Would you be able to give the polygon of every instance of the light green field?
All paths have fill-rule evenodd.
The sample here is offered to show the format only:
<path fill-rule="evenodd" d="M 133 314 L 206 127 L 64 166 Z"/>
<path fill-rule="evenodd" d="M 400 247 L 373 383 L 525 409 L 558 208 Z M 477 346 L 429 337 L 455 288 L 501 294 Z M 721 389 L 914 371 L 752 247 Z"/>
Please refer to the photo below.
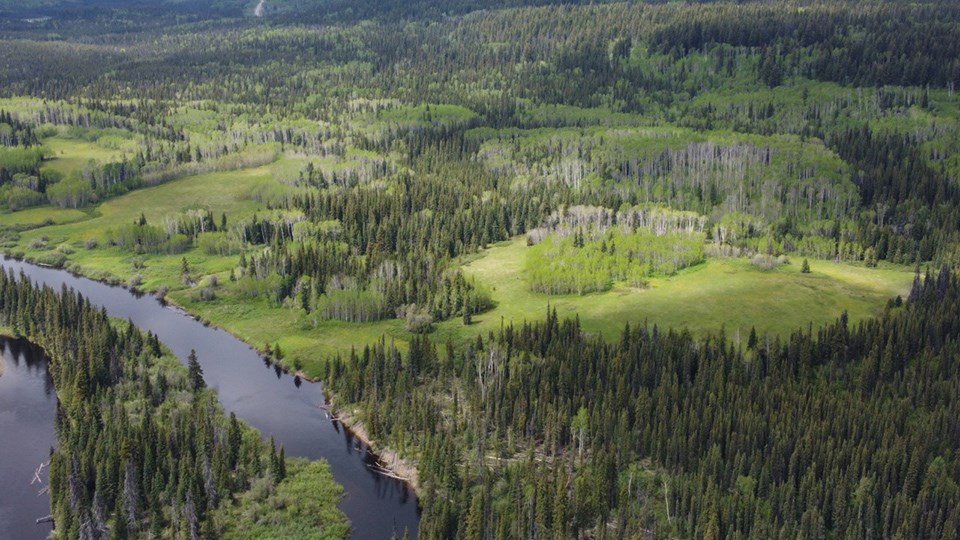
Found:
<path fill-rule="evenodd" d="M 730 336 L 736 337 L 738 330 L 745 338 L 752 325 L 760 332 L 786 333 L 812 322 L 814 326 L 833 321 L 846 309 L 853 321 L 880 314 L 888 298 L 908 293 L 913 277 L 912 269 L 904 267 L 867 268 L 810 259 L 812 274 L 801 274 L 799 261 L 768 272 L 757 270 L 746 259 L 710 259 L 705 263 L 683 271 L 672 277 L 652 279 L 648 289 L 615 288 L 610 291 L 585 295 L 546 295 L 529 291 L 523 272 L 525 241 L 521 238 L 494 246 L 482 257 L 464 266 L 465 273 L 490 288 L 498 307 L 474 318 L 473 329 L 484 332 L 498 328 L 502 320 L 508 323 L 544 318 L 548 303 L 562 317 L 578 314 L 585 330 L 614 339 L 625 325 L 647 322 L 663 327 L 686 328 L 696 333 L 716 331 L 724 327 Z M 440 329 L 441 333 L 459 332 L 446 322 Z"/>
<path fill-rule="evenodd" d="M 57 207 L 45 206 L 26 209 L 14 212 L 0 212 L 0 226 L 10 226 L 17 225 L 31 227 L 40 225 L 49 221 L 55 224 L 60 224 L 71 223 L 86 219 L 90 216 L 82 210 L 74 209 L 62 209 Z"/>
<path fill-rule="evenodd" d="M 178 286 L 181 260 L 185 255 L 195 273 L 202 274 L 227 271 L 236 265 L 237 257 L 213 257 L 205 255 L 196 250 L 180 255 L 143 255 L 145 268 L 133 269 L 132 262 L 136 257 L 130 252 L 107 246 L 105 241 L 107 231 L 135 221 L 143 213 L 149 223 L 162 224 L 164 218 L 192 208 L 209 208 L 218 219 L 224 211 L 230 220 L 241 219 L 261 209 L 261 205 L 244 197 L 251 187 L 270 177 L 269 166 L 243 170 L 204 174 L 184 178 L 153 187 L 137 190 L 97 205 L 92 212 L 95 217 L 74 223 L 41 227 L 21 234 L 20 247 L 27 255 L 36 255 L 39 251 L 30 247 L 33 239 L 46 238 L 46 245 L 51 249 L 66 243 L 73 251 L 68 258 L 68 264 L 77 266 L 91 276 L 124 280 L 135 274 L 142 275 L 144 288 L 153 289 L 161 285 L 169 287 Z M 88 239 L 97 239 L 97 249 L 87 249 L 83 246 Z M 38 214 L 50 209 L 35 209 Z"/>
<path fill-rule="evenodd" d="M 55 170 L 66 176 L 78 171 L 91 160 L 95 160 L 104 163 L 119 159 L 123 155 L 121 151 L 103 147 L 97 144 L 77 139 L 72 139 L 57 136 L 44 139 L 43 145 L 51 159 L 43 165 L 43 169 Z"/>
<path fill-rule="evenodd" d="M 263 299 L 251 300 L 239 297 L 228 282 L 218 290 L 218 298 L 210 303 L 192 300 L 193 291 L 181 290 L 170 293 L 170 298 L 188 310 L 206 320 L 226 329 L 244 341 L 261 350 L 265 344 L 279 344 L 284 353 L 284 364 L 313 378 L 321 375 L 328 359 L 337 354 L 349 355 L 351 347 L 361 351 L 364 346 L 372 345 L 385 336 L 388 342 L 393 340 L 403 349 L 411 336 L 404 328 L 403 322 L 397 319 L 365 323 L 355 323 L 333 320 L 315 321 L 301 310 L 276 306 Z M 221 276 L 220 282 L 225 284 L 225 279 Z"/>

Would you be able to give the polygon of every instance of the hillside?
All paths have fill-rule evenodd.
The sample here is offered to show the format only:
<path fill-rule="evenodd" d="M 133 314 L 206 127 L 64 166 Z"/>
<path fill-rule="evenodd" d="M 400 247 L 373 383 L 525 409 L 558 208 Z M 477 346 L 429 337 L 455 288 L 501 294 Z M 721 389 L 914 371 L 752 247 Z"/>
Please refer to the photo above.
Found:
<path fill-rule="evenodd" d="M 158 296 L 260 350 L 268 364 L 326 384 L 329 411 L 418 472 L 423 538 L 580 537 L 729 538 L 951 537 L 960 525 L 954 387 L 956 268 L 960 260 L 960 6 L 947 0 L 807 2 L 340 1 L 267 0 L 258 16 L 255 1 L 0 2 L 0 246 L 4 253 Z"/>

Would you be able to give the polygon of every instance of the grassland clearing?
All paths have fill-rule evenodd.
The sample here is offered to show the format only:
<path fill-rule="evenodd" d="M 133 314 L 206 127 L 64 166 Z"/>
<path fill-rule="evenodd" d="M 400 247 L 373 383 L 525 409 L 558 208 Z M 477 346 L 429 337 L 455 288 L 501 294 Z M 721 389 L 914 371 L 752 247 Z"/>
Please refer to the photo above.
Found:
<path fill-rule="evenodd" d="M 683 328 L 699 334 L 724 330 L 734 339 L 738 333 L 745 339 L 752 325 L 759 333 L 784 334 L 811 323 L 815 326 L 834 320 L 846 309 L 852 322 L 882 313 L 887 299 L 908 293 L 913 276 L 911 268 L 890 265 L 874 269 L 828 261 L 810 260 L 811 274 L 801 274 L 799 260 L 771 271 L 756 270 L 745 258 L 714 258 L 669 277 L 651 278 L 649 288 L 640 289 L 616 285 L 609 291 L 582 295 L 547 295 L 530 291 L 523 269 L 526 244 L 521 238 L 495 245 L 481 257 L 465 265 L 464 272 L 489 287 L 497 308 L 474 318 L 474 332 L 485 332 L 499 328 L 501 321 L 507 324 L 543 318 L 548 307 L 556 309 L 560 317 L 579 315 L 584 330 L 616 338 L 626 322 L 656 324 L 662 328 Z M 445 322 L 439 329 L 440 334 L 458 334 L 462 331 Z"/>

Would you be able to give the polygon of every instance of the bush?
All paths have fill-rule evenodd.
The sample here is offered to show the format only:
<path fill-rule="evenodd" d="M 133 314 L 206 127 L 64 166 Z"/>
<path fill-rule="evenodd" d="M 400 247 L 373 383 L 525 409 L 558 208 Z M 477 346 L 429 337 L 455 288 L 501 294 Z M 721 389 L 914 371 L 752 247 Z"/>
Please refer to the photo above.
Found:
<path fill-rule="evenodd" d="M 136 288 L 142 284 L 143 279 L 141 274 L 135 274 L 129 278 L 127 285 L 131 288 Z"/>
<path fill-rule="evenodd" d="M 216 299 L 216 293 L 214 288 L 209 286 L 205 286 L 200 291 L 200 301 L 212 301 Z"/>
<path fill-rule="evenodd" d="M 30 241 L 29 246 L 32 249 L 38 250 L 47 248 L 47 241 L 45 237 L 38 237 L 40 238 L 35 238 Z"/>
<path fill-rule="evenodd" d="M 755 267 L 761 270 L 766 271 L 772 270 L 778 267 L 782 262 L 776 257 L 770 255 L 758 254 L 753 256 L 750 262 Z"/>
<path fill-rule="evenodd" d="M 62 268 L 67 259 L 65 254 L 54 251 L 52 252 L 44 253 L 36 257 L 35 262 L 40 265 L 50 266 L 57 268 Z"/>
<path fill-rule="evenodd" d="M 96 238 L 89 238 L 85 241 L 84 245 L 86 249 L 91 250 L 92 250 L 98 247 L 98 242 Z"/>
<path fill-rule="evenodd" d="M 405 327 L 409 332 L 418 334 L 427 333 L 433 330 L 433 315 L 425 308 L 419 307 L 413 304 L 404 307 L 403 311 L 405 320 Z"/>

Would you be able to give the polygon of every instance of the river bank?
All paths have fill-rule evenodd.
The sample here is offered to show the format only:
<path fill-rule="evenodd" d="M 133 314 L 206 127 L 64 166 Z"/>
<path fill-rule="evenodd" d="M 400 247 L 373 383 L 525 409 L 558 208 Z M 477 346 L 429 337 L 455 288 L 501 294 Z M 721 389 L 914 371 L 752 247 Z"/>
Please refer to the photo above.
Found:
<path fill-rule="evenodd" d="M 406 483 L 417 493 L 419 490 L 418 466 L 413 461 L 402 457 L 399 453 L 387 446 L 381 446 L 369 435 L 362 421 L 358 419 L 359 413 L 355 408 L 349 411 L 337 408 L 331 400 L 328 405 L 328 409 L 334 421 L 339 422 L 357 438 L 369 447 L 376 460 L 377 465 L 382 468 L 380 472 Z"/>
<path fill-rule="evenodd" d="M 333 422 L 321 411 L 325 400 L 322 385 L 282 369 L 276 362 L 266 361 L 260 352 L 226 328 L 212 323 L 173 302 L 162 304 L 154 295 L 119 287 L 116 280 L 95 280 L 96 269 L 73 266 L 66 270 L 41 267 L 22 260 L 9 259 L 1 262 L 8 270 L 23 271 L 34 281 L 58 289 L 64 285 L 71 287 L 95 304 L 105 307 L 111 316 L 131 320 L 142 329 L 152 331 L 184 362 L 192 349 L 196 349 L 208 385 L 216 389 L 224 407 L 260 430 L 264 437 L 272 436 L 286 448 L 286 456 L 328 460 L 336 480 L 346 489 L 340 507 L 355 525 L 354 536 L 358 538 L 377 538 L 417 531 L 419 520 L 415 484 L 401 481 L 399 477 L 414 478 L 393 453 L 377 456 L 367 450 L 369 439 L 365 433 L 354 433 L 351 417 L 345 422 Z"/>
<path fill-rule="evenodd" d="M 333 422 L 338 422 L 355 437 L 364 443 L 377 464 L 382 468 L 379 472 L 397 480 L 407 483 L 414 492 L 419 495 L 418 471 L 416 463 L 401 456 L 398 452 L 387 446 L 379 445 L 369 434 L 359 417 L 359 413 L 355 408 L 349 411 L 337 408 L 335 404 L 335 396 L 330 396 L 324 405 Z M 248 343 L 228 328 L 207 320 L 191 312 L 173 299 L 165 296 L 161 297 L 156 295 L 156 291 L 150 291 L 158 300 L 203 324 L 224 331 L 240 341 L 249 345 L 250 349 L 261 355 L 265 360 L 273 363 L 286 373 L 305 381 L 316 383 L 323 382 L 318 378 L 311 377 L 300 370 L 292 371 L 286 366 L 267 356 L 265 352 Z"/>

